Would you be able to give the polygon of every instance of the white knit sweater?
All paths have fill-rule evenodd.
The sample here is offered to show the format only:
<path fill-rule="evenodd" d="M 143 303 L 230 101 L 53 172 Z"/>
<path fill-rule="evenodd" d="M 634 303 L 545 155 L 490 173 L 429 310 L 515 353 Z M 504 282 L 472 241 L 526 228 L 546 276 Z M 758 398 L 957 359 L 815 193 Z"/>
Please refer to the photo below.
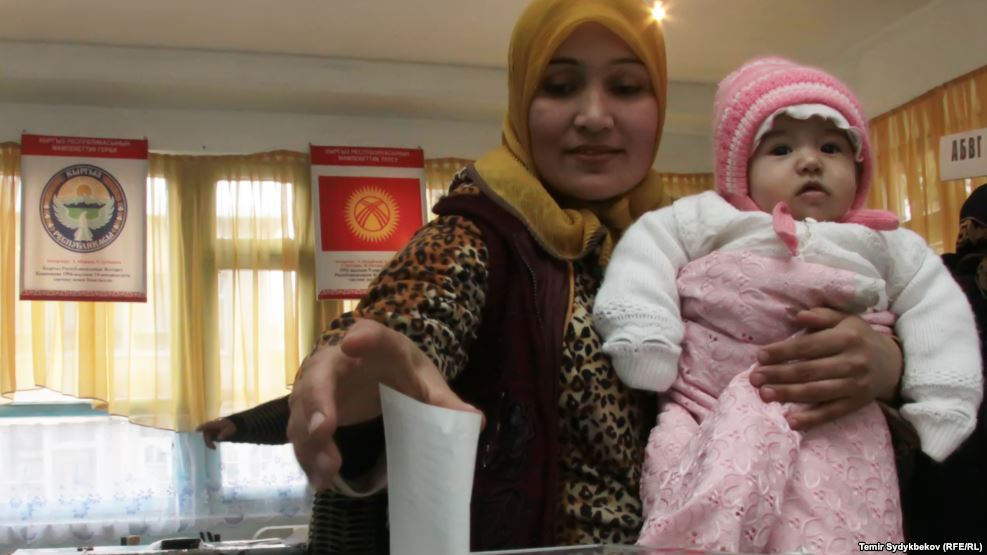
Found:
<path fill-rule="evenodd" d="M 917 234 L 905 229 L 882 233 L 859 225 L 810 221 L 796 222 L 800 257 L 806 261 L 852 271 L 864 277 L 884 280 L 886 294 L 869 308 L 890 311 L 899 317 L 894 329 L 903 346 L 905 364 L 901 392 L 906 401 L 900 413 L 916 427 L 924 451 L 936 460 L 944 460 L 972 432 L 982 394 L 981 359 L 975 321 L 967 299 L 934 252 Z M 717 250 L 746 250 L 778 258 L 790 256 L 774 232 L 770 213 L 738 211 L 713 191 L 681 199 L 669 207 L 646 214 L 628 229 L 615 249 L 594 307 L 594 322 L 604 340 L 604 351 L 610 355 L 620 377 L 632 387 L 663 391 L 675 380 L 683 332 L 676 281 L 677 272 L 687 263 Z"/>

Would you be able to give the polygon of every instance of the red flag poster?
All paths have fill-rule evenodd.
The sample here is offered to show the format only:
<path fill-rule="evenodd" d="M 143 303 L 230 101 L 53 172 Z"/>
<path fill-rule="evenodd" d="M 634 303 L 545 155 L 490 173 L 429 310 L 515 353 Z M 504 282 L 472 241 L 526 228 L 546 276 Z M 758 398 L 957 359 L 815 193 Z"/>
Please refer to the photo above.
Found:
<path fill-rule="evenodd" d="M 421 149 L 407 149 L 311 146 L 313 206 L 318 227 L 316 237 L 316 282 L 319 299 L 354 299 L 360 297 L 377 274 L 425 221 L 424 160 Z"/>

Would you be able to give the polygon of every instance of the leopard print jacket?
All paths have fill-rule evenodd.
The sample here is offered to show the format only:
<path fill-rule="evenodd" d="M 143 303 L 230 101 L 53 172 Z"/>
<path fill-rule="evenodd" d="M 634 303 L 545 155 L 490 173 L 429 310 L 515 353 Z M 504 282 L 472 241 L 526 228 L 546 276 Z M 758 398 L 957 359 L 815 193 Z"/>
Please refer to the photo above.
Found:
<path fill-rule="evenodd" d="M 646 436 L 655 419 L 649 396 L 626 388 L 618 379 L 607 357 L 602 353 L 600 337 L 591 324 L 592 305 L 602 277 L 593 252 L 586 258 L 574 263 L 575 282 L 573 310 L 564 335 L 559 404 L 560 490 L 555 543 L 561 545 L 596 543 L 634 543 L 642 523 L 638 486 Z M 476 337 L 484 307 L 488 277 L 487 252 L 480 230 L 467 219 L 456 216 L 441 216 L 420 229 L 406 247 L 396 255 L 371 286 L 356 310 L 337 318 L 321 336 L 320 345 L 334 344 L 356 318 L 372 318 L 400 332 L 414 341 L 450 381 L 466 366 L 470 344 Z M 481 194 L 462 171 L 454 180 L 449 194 L 477 195 Z"/>

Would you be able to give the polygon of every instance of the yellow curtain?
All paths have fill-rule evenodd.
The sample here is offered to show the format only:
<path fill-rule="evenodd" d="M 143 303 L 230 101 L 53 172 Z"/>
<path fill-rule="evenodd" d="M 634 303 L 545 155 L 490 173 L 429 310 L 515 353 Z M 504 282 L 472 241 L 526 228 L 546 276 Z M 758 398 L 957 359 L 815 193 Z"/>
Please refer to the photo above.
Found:
<path fill-rule="evenodd" d="M 9 203 L 19 185 L 20 152 L 16 145 L 5 145 L 0 152 L 0 174 L 3 185 L 0 238 L 3 271 L 0 272 L 2 317 L 3 325 L 0 329 L 0 372 L 3 394 L 8 397 L 14 391 L 44 387 L 77 397 L 93 399 L 95 406 L 116 414 L 126 415 L 137 423 L 173 429 L 186 423 L 179 420 L 179 411 L 175 409 L 176 383 L 173 377 L 173 354 L 168 344 L 172 322 L 168 308 L 170 281 L 166 279 L 167 261 L 156 254 L 168 251 L 168 245 L 164 182 L 148 180 L 148 223 L 147 227 L 148 299 L 146 303 L 24 302 L 17 300 L 17 286 L 11 284 L 20 279 L 14 269 L 18 264 L 19 208 Z"/>
<path fill-rule="evenodd" d="M 660 182 L 668 193 L 673 201 L 683 197 L 700 193 L 714 188 L 714 178 L 712 173 L 689 174 L 659 173 Z"/>
<path fill-rule="evenodd" d="M 150 175 L 163 178 L 169 185 L 171 240 L 175 244 L 172 273 L 174 321 L 182 324 L 173 328 L 172 345 L 180 360 L 176 369 L 187 405 L 183 410 L 195 421 L 248 408 L 286 392 L 303 356 L 312 345 L 315 317 L 312 220 L 309 158 L 303 153 L 280 151 L 247 156 L 151 156 Z"/>
<path fill-rule="evenodd" d="M 308 156 L 296 152 L 276 152 L 247 156 L 150 156 L 148 187 L 148 303 L 21 302 L 16 300 L 17 193 L 19 150 L 15 144 L 0 147 L 0 335 L 0 385 L 4 394 L 40 386 L 94 401 L 94 405 L 139 424 L 186 431 L 205 419 L 247 408 L 284 393 L 301 360 L 312 344 L 316 311 L 313 297 L 312 234 Z"/>
<path fill-rule="evenodd" d="M 15 360 L 16 350 L 15 314 L 16 306 L 18 265 L 16 248 L 19 224 L 17 203 L 18 199 L 20 154 L 19 145 L 12 143 L 2 143 L 0 147 L 0 393 L 7 394 L 15 390 L 17 381 Z"/>
<path fill-rule="evenodd" d="M 427 193 L 430 206 L 435 204 L 441 195 L 445 193 L 452 179 L 458 171 L 474 161 L 469 159 L 457 158 L 439 158 L 426 160 L 425 164 Z M 674 200 L 690 195 L 697 194 L 714 188 L 713 173 L 682 174 L 672 173 L 659 173 L 660 181 Z M 435 216 L 430 214 L 430 218 Z"/>
<path fill-rule="evenodd" d="M 953 252 L 958 231 L 959 212 L 962 204 L 979 182 L 972 179 L 945 181 L 939 180 L 939 140 L 940 136 L 987 127 L 987 114 L 981 108 L 987 104 L 987 66 L 937 87 L 905 105 L 872 119 L 870 126 L 870 134 L 875 156 L 875 172 L 873 186 L 868 199 L 868 207 L 890 210 L 898 214 L 904 226 L 923 236 L 937 252 Z"/>
<path fill-rule="evenodd" d="M 443 158 L 429 159 L 425 161 L 425 179 L 427 203 L 429 207 L 434 206 L 441 196 L 446 193 L 453 178 L 459 171 L 473 161 L 468 159 L 447 157 Z M 434 219 L 435 215 L 429 209 L 428 216 L 429 220 Z"/>
<path fill-rule="evenodd" d="M 17 300 L 18 197 L 20 150 L 16 144 L 0 144 L 0 384 L 3 394 L 42 386 L 77 397 L 94 399 L 94 405 L 143 425 L 186 431 L 205 419 L 241 410 L 284 393 L 319 329 L 354 302 L 315 302 L 312 213 L 309 158 L 303 153 L 281 151 L 245 156 L 196 156 L 150 155 L 148 187 L 148 303 L 21 302 Z M 457 158 L 426 160 L 427 202 L 431 205 L 445 192 L 455 173 L 471 161 Z M 711 187 L 711 176 L 668 175 L 662 177 L 677 197 Z"/>

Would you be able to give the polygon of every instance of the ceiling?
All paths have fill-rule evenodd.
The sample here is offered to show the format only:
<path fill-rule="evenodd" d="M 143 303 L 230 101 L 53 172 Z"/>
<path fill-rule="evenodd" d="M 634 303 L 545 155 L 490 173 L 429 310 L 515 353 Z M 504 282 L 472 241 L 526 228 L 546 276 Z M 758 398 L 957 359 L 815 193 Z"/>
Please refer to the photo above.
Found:
<path fill-rule="evenodd" d="M 491 122 L 500 119 L 506 99 L 505 60 L 512 25 L 529 0 L 90 0 L 0 0 L 0 102 L 150 108 L 178 108 L 410 117 Z M 670 78 L 669 111 L 672 130 L 705 135 L 716 82 L 738 65 L 754 55 L 777 54 L 829 69 L 857 90 L 869 115 L 880 114 L 952 78 L 987 64 L 987 36 L 979 30 L 987 15 L 986 0 L 664 0 L 669 16 L 664 22 Z"/>
<path fill-rule="evenodd" d="M 0 0 L 0 39 L 6 40 L 269 53 L 474 66 L 504 67 L 511 27 L 528 0 L 245 0 L 179 0 L 157 1 L 113 0 Z M 885 29 L 933 0 L 665 0 L 669 16 L 665 23 L 671 80 L 713 83 L 751 55 L 772 53 L 790 56 L 807 63 L 824 64 L 867 42 L 879 30 Z"/>

